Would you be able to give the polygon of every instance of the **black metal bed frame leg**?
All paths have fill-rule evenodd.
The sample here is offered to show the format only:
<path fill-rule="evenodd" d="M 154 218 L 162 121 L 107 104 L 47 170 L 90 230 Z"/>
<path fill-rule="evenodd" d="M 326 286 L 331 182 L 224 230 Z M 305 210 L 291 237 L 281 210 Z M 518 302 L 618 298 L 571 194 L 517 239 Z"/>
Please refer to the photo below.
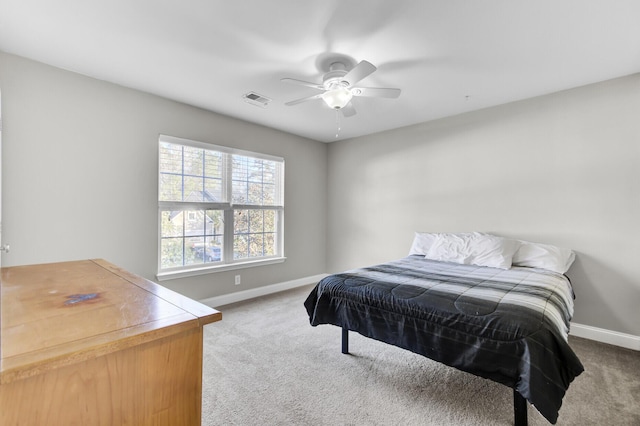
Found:
<path fill-rule="evenodd" d="M 347 328 L 343 327 L 342 328 L 342 352 L 343 354 L 347 354 L 349 353 L 348 330 Z"/>
<path fill-rule="evenodd" d="M 514 422 L 515 426 L 527 426 L 528 422 L 527 409 L 527 402 L 525 398 L 515 389 L 513 390 L 514 396 Z"/>

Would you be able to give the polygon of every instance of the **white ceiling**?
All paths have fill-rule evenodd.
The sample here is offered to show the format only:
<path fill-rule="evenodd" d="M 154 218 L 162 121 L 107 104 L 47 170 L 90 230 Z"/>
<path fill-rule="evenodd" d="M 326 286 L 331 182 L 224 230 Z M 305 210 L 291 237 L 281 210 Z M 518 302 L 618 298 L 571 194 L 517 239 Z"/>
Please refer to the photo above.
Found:
<path fill-rule="evenodd" d="M 312 139 L 327 142 L 369 134 L 640 72 L 640 0 L 625 0 L 222 0 L 0 0 L 0 50 L 66 69 Z M 287 107 L 283 103 L 317 93 L 314 89 L 280 82 L 283 76 L 320 83 L 329 56 L 345 57 L 354 64 L 365 59 L 379 68 L 359 85 L 370 87 L 395 87 L 403 89 L 399 99 L 353 98 L 358 114 L 341 120 L 338 139 L 336 113 L 318 100 Z M 252 91 L 273 100 L 265 109 L 245 102 L 242 95 Z"/>

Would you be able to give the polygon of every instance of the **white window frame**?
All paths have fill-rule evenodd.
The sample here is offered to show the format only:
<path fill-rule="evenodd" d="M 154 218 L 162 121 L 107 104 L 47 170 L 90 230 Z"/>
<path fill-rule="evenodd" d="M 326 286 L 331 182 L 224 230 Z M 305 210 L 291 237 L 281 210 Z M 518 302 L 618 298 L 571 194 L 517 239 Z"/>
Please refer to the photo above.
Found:
<path fill-rule="evenodd" d="M 158 152 L 160 152 L 160 144 L 167 143 L 192 147 L 229 154 L 229 159 L 234 155 L 261 159 L 281 163 L 281 167 L 279 187 L 281 204 L 275 205 L 233 204 L 232 199 L 232 182 L 230 165 L 223 177 L 223 191 L 228 200 L 221 202 L 201 202 L 165 201 L 160 200 L 160 165 L 158 173 L 158 272 L 156 276 L 159 281 L 251 267 L 285 262 L 284 246 L 284 159 L 280 157 L 200 142 L 192 140 L 165 135 L 159 135 Z M 209 209 L 223 211 L 224 219 L 223 254 L 220 262 L 205 264 L 187 265 L 162 269 L 161 249 L 162 231 L 161 226 L 162 212 L 169 210 L 188 210 L 190 209 L 205 210 Z M 234 259 L 234 213 L 239 210 L 268 210 L 276 212 L 276 254 L 271 256 Z"/>

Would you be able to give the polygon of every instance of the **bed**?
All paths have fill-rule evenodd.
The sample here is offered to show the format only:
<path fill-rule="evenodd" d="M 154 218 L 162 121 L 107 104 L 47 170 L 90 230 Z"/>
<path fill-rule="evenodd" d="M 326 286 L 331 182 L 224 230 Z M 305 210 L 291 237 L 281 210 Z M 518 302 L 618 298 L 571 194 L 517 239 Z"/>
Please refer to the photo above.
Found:
<path fill-rule="evenodd" d="M 348 353 L 348 330 L 403 348 L 458 369 L 505 385 L 513 389 L 515 425 L 527 425 L 527 400 L 552 424 L 556 423 L 562 400 L 569 385 L 583 370 L 583 366 L 568 344 L 569 322 L 573 314 L 574 293 L 569 280 L 564 274 L 573 261 L 573 252 L 547 245 L 505 239 L 481 233 L 453 234 L 417 233 L 408 257 L 377 265 L 328 276 L 317 284 L 304 303 L 312 325 L 332 324 L 343 328 L 342 351 Z"/>

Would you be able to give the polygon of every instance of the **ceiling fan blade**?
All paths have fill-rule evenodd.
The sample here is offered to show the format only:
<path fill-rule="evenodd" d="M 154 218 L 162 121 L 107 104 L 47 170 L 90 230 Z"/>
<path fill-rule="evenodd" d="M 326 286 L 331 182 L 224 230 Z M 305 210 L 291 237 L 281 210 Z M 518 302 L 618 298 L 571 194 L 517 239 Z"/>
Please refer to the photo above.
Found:
<path fill-rule="evenodd" d="M 342 78 L 342 80 L 348 82 L 349 86 L 353 86 L 358 82 L 371 74 L 377 69 L 374 65 L 365 60 L 364 60 L 359 63 L 350 71 Z"/>
<path fill-rule="evenodd" d="M 353 102 L 349 102 L 349 103 L 340 109 L 344 117 L 350 117 L 356 114 L 356 112 L 355 108 L 352 103 Z"/>
<path fill-rule="evenodd" d="M 317 94 L 315 95 L 314 95 L 299 99 L 295 100 L 285 103 L 285 105 L 290 106 L 296 105 L 304 102 L 312 100 L 321 98 L 322 96 L 322 94 Z"/>
<path fill-rule="evenodd" d="M 319 84 L 314 83 L 295 79 L 291 78 L 282 78 L 281 81 L 283 82 L 300 85 L 317 89 L 322 90 L 324 90 L 324 86 Z"/>
<path fill-rule="evenodd" d="M 401 91 L 401 89 L 393 88 L 372 88 L 360 87 L 356 87 L 351 90 L 354 96 L 374 97 L 393 98 L 399 98 Z"/>

